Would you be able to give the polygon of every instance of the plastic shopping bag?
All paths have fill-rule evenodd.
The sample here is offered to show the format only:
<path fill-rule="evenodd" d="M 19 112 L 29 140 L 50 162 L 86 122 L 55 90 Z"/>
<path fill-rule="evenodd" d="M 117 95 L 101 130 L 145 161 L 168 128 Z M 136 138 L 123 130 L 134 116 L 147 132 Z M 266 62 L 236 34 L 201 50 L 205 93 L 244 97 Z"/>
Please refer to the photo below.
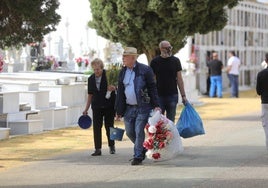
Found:
<path fill-rule="evenodd" d="M 181 137 L 185 138 L 189 138 L 195 136 L 205 134 L 202 121 L 199 115 L 190 103 L 187 103 L 183 109 L 181 113 L 180 117 L 176 125 L 177 128 Z"/>

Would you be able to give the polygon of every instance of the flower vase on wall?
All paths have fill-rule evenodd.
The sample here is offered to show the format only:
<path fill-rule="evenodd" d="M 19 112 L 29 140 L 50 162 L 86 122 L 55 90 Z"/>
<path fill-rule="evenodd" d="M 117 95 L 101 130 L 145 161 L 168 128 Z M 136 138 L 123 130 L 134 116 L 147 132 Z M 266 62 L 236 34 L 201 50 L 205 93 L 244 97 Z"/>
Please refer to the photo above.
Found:
<path fill-rule="evenodd" d="M 82 69 L 82 62 L 78 62 L 80 63 L 77 63 L 79 73 Z"/>

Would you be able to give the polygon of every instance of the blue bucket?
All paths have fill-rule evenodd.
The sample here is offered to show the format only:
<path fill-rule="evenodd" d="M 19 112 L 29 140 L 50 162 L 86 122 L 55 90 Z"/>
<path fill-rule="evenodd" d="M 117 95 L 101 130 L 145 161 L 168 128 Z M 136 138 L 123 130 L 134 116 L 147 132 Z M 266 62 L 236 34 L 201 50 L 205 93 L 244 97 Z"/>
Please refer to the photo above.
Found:
<path fill-rule="evenodd" d="M 87 129 L 91 127 L 92 123 L 92 118 L 91 120 L 90 116 L 86 115 L 83 115 L 79 117 L 78 123 L 79 127 L 83 129 Z"/>
<path fill-rule="evenodd" d="M 111 140 L 115 140 L 122 141 L 122 140 L 124 133 L 125 130 L 120 128 L 115 127 L 114 129 L 114 127 L 110 127 L 110 138 Z"/>

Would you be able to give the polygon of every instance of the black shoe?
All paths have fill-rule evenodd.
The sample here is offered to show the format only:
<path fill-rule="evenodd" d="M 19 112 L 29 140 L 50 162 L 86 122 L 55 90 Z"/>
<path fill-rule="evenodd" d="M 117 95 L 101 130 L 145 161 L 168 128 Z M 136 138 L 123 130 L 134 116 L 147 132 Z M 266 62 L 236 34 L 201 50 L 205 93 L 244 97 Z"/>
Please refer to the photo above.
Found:
<path fill-rule="evenodd" d="M 115 154 L 115 146 L 110 146 L 110 154 Z"/>
<path fill-rule="evenodd" d="M 91 156 L 100 156 L 101 154 L 101 150 L 100 149 L 96 149 L 94 153 L 91 154 Z"/>
<path fill-rule="evenodd" d="M 136 158 L 134 158 L 131 163 L 131 165 L 141 165 L 142 163 L 142 159 Z"/>
<path fill-rule="evenodd" d="M 147 149 L 145 148 L 143 148 L 142 155 L 143 155 L 142 160 L 145 160 L 146 156 Z"/>

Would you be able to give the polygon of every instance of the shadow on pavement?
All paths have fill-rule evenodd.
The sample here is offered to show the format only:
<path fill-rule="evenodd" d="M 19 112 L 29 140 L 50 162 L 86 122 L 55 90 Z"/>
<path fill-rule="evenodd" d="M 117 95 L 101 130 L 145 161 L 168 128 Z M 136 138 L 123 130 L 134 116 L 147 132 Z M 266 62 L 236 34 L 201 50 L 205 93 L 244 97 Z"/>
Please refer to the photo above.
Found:
<path fill-rule="evenodd" d="M 154 166 L 183 167 L 232 167 L 241 166 L 241 163 L 248 163 L 246 164 L 254 167 L 268 165 L 268 157 L 266 147 L 256 146 L 245 146 L 233 145 L 231 146 L 191 146 L 187 146 L 184 148 L 184 152 L 180 154 L 176 157 L 170 160 L 158 161 L 153 161 L 149 159 L 144 159 L 142 167 Z M 132 150 L 132 148 L 121 148 L 117 150 L 117 154 L 112 155 L 108 154 L 108 150 L 103 152 L 104 154 L 101 156 L 94 157 L 89 155 L 86 151 L 60 156 L 56 158 L 48 159 L 43 161 L 51 161 L 52 163 L 59 164 L 64 163 L 72 165 L 80 165 L 117 166 L 127 166 L 132 167 L 129 160 L 133 157 L 129 154 Z M 256 155 L 259 156 L 259 160 L 250 161 L 256 158 Z"/>

